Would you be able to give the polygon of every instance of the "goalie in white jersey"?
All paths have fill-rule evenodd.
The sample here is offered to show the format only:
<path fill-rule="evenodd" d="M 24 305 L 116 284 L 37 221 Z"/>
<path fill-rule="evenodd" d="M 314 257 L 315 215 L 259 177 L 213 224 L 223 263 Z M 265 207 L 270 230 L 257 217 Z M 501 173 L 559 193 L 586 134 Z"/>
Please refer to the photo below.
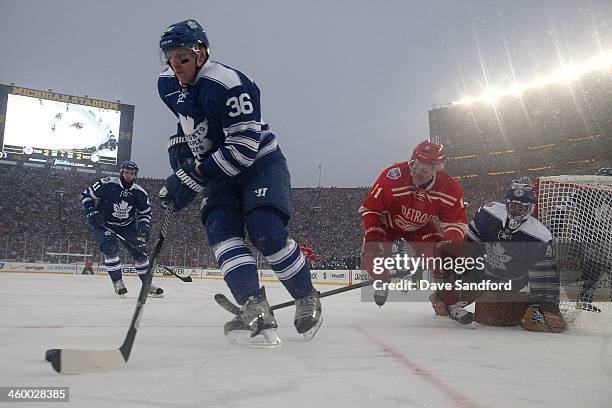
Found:
<path fill-rule="evenodd" d="M 532 216 L 536 201 L 534 187 L 526 180 L 522 179 L 513 182 L 506 192 L 506 203 L 491 202 L 479 208 L 467 231 L 467 242 L 474 243 L 468 246 L 471 257 L 483 256 L 485 269 L 469 271 L 463 280 L 475 282 L 486 280 L 512 282 L 512 291 L 517 292 L 528 284 L 532 301 L 521 322 L 523 328 L 530 331 L 551 332 L 560 332 L 565 329 L 566 325 L 559 310 L 560 279 L 553 255 L 552 236 L 547 228 Z M 472 301 L 484 292 L 469 292 Z"/>

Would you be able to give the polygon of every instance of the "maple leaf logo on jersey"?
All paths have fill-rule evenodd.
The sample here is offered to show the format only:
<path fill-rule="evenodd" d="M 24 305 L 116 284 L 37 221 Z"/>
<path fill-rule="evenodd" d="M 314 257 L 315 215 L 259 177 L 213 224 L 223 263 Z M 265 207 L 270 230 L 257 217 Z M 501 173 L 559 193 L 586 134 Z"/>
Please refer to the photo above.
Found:
<path fill-rule="evenodd" d="M 485 257 L 487 262 L 496 269 L 500 269 L 506 271 L 507 269 L 505 265 L 508 262 L 512 260 L 511 256 L 505 254 L 505 250 L 499 242 L 492 244 L 486 243 L 486 253 Z"/>
<path fill-rule="evenodd" d="M 113 216 L 119 219 L 123 219 L 124 220 L 129 218 L 129 214 L 132 208 L 128 203 L 123 200 L 118 204 L 113 204 L 114 209 Z"/>
<path fill-rule="evenodd" d="M 196 125 L 194 118 L 188 116 L 184 116 L 179 113 L 178 115 L 181 126 L 186 136 L 190 135 L 194 135 L 197 131 L 199 136 L 201 132 L 201 134 L 205 137 L 207 133 L 208 129 L 208 122 L 206 118 L 204 121 Z"/>
<path fill-rule="evenodd" d="M 189 116 L 184 116 L 179 113 L 178 115 L 182 130 L 186 137 L 189 146 L 194 156 L 201 159 L 205 153 L 209 151 L 213 145 L 213 141 L 207 138 L 208 128 L 208 120 L 205 118 L 202 122 L 195 124 L 195 119 Z"/>

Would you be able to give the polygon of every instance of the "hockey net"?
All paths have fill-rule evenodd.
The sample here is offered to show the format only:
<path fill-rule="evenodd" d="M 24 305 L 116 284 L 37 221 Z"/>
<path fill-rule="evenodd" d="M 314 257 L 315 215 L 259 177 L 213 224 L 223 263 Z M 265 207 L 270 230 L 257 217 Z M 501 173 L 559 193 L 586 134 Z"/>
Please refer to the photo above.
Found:
<path fill-rule="evenodd" d="M 563 176 L 541 177 L 538 181 L 538 202 L 537 215 L 539 219 L 552 233 L 556 249 L 556 255 L 561 281 L 561 295 L 560 308 L 569 327 L 608 332 L 612 332 L 612 305 L 611 301 L 612 271 L 612 177 L 600 176 Z"/>

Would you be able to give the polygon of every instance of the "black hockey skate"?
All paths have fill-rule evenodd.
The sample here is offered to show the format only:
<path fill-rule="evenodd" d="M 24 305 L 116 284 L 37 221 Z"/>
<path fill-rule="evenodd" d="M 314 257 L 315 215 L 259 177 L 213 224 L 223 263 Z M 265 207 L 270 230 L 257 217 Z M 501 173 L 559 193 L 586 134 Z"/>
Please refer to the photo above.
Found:
<path fill-rule="evenodd" d="M 249 297 L 236 316 L 224 325 L 224 332 L 229 341 L 233 343 L 255 347 L 262 347 L 273 348 L 281 345 L 281 341 L 274 332 L 277 328 L 277 324 L 274 315 L 266 298 L 265 288 L 262 287 L 258 295 Z"/>
<path fill-rule="evenodd" d="M 117 295 L 118 295 L 124 298 L 127 293 L 127 289 L 122 279 L 120 279 L 112 283 L 115 291 Z"/>
<path fill-rule="evenodd" d="M 579 296 L 578 300 L 576 304 L 576 308 L 585 311 L 597 313 L 601 313 L 601 309 L 593 305 L 593 295 L 591 294 L 591 290 L 587 290 L 583 288 Z"/>
<path fill-rule="evenodd" d="M 377 306 L 382 307 L 386 302 L 389 295 L 389 290 L 387 285 L 383 286 L 383 284 L 389 284 L 389 279 L 388 277 L 384 279 L 378 279 L 378 282 L 375 281 L 376 285 L 373 286 L 373 297 L 374 301 Z M 376 286 L 382 287 L 381 289 L 375 289 Z"/>
<path fill-rule="evenodd" d="M 163 297 L 164 290 L 161 288 L 151 283 L 148 293 L 148 297 L 161 298 Z"/>
<path fill-rule="evenodd" d="M 384 289 L 380 289 L 378 290 L 374 289 L 374 295 L 373 293 L 374 302 L 380 307 L 382 307 L 386 302 L 389 294 L 389 290 L 385 287 Z"/>
<path fill-rule="evenodd" d="M 306 341 L 310 341 L 315 335 L 319 329 L 322 323 L 322 308 L 318 293 L 314 288 L 310 295 L 296 300 L 296 308 L 294 322 L 297 332 L 303 335 Z"/>
<path fill-rule="evenodd" d="M 578 301 L 577 300 L 576 307 L 576 308 L 582 310 L 595 313 L 601 313 L 601 309 L 593 304 L 592 302 Z"/>
<path fill-rule="evenodd" d="M 447 313 L 449 318 L 461 327 L 468 328 L 475 328 L 477 324 L 474 320 L 473 314 L 465 309 L 466 303 L 464 302 L 458 302 L 451 305 L 445 304 L 444 307 Z"/>

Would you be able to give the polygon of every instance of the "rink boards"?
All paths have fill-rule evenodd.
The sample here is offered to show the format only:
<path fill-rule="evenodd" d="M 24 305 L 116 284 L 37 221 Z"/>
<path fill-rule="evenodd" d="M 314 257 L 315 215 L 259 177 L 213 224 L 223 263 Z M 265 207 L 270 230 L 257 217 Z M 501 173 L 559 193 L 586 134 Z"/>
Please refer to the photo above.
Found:
<path fill-rule="evenodd" d="M 23 273 L 64 274 L 81 274 L 84 263 L 70 264 L 44 263 L 6 262 L 0 261 L 0 272 Z M 367 273 L 362 270 L 311 270 L 311 276 L 314 284 L 344 286 L 364 281 L 369 279 Z M 205 268 L 171 267 L 178 275 L 183 276 L 190 275 L 193 279 L 216 280 L 223 280 L 223 272 L 219 269 Z M 259 273 L 260 282 L 279 282 L 272 270 L 260 270 Z M 94 264 L 93 269 L 95 274 L 103 274 L 107 272 L 105 266 Z M 122 273 L 126 274 L 135 274 L 135 269 L 133 265 L 128 265 L 123 267 Z M 156 268 L 155 275 L 160 277 L 169 276 L 173 276 L 160 268 Z"/>

